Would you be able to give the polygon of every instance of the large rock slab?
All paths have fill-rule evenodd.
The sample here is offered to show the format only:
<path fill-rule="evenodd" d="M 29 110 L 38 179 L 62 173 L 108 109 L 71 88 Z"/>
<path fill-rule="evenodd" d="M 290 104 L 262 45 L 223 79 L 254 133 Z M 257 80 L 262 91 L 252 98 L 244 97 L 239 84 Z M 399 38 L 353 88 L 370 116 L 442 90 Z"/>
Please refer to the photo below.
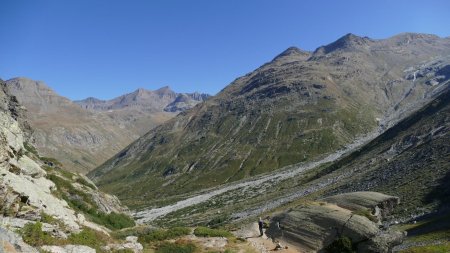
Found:
<path fill-rule="evenodd" d="M 394 207 L 400 203 L 400 199 L 398 197 L 386 195 L 378 192 L 372 192 L 365 191 L 361 192 L 355 192 L 340 194 L 324 198 L 321 200 L 328 203 L 332 203 L 344 208 L 354 211 L 362 210 L 367 209 L 371 210 L 373 214 L 380 220 L 386 218 L 386 216 L 390 214 Z"/>
<path fill-rule="evenodd" d="M 301 248 L 306 252 L 314 252 L 319 251 L 331 243 L 336 239 L 343 236 L 350 238 L 357 247 L 359 252 L 388 252 L 395 245 L 401 243 L 403 236 L 401 233 L 381 230 L 378 225 L 367 217 L 356 214 L 354 211 L 360 208 L 367 208 L 373 206 L 382 206 L 383 201 L 387 199 L 395 199 L 395 197 L 366 192 L 338 196 L 328 198 L 327 200 L 338 202 L 341 206 L 334 204 L 321 201 L 319 202 L 312 202 L 298 206 L 274 217 L 266 234 L 274 239 L 286 241 Z M 368 199 L 364 200 L 363 196 L 368 196 Z M 350 207 L 350 210 L 344 207 Z"/>

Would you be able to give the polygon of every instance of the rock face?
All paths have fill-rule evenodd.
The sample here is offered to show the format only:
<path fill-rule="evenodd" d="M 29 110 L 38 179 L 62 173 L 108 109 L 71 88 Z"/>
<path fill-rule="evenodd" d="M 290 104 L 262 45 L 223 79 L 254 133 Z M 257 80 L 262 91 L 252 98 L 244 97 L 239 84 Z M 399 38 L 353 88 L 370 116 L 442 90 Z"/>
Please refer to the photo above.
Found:
<path fill-rule="evenodd" d="M 119 201 L 116 197 L 100 192 L 90 180 L 81 175 L 68 172 L 55 165 L 56 161 L 44 163 L 32 150 L 29 146 L 25 147 L 24 142 L 30 137 L 22 129 L 29 130 L 25 121 L 23 108 L 18 105 L 16 98 L 9 94 L 5 83 L 0 80 L 0 252 L 39 252 L 24 243 L 14 231 L 24 228 L 25 224 L 46 220 L 52 224 L 42 222 L 42 230 L 46 232 L 53 237 L 67 239 L 69 233 L 78 233 L 84 226 L 108 234 L 108 229 L 85 219 L 81 212 L 85 212 L 79 208 L 76 213 L 66 201 L 71 201 L 75 199 L 78 204 L 95 211 L 107 214 L 112 212 L 119 213 L 124 213 L 128 211 Z M 85 246 L 69 245 L 63 247 L 57 247 L 49 246 L 46 250 L 52 252 L 94 252 L 96 251 Z"/>
<path fill-rule="evenodd" d="M 121 96 L 112 100 L 104 101 L 92 98 L 74 102 L 57 94 L 43 82 L 22 78 L 16 78 L 7 81 L 8 92 L 17 97 L 19 102 L 27 108 L 26 116 L 34 130 L 32 140 L 42 156 L 53 157 L 61 161 L 68 170 L 85 173 L 101 164 L 137 138 L 151 129 L 174 116 L 173 112 L 164 110 L 164 108 L 174 101 L 180 94 L 175 93 L 167 87 L 154 91 L 139 89 L 132 93 Z M 207 95 L 186 94 L 191 99 L 188 106 L 181 108 L 181 111 L 202 101 Z"/>
<path fill-rule="evenodd" d="M 308 252 L 314 252 L 319 251 L 341 236 L 347 237 L 351 239 L 354 245 L 358 248 L 358 252 L 390 252 L 393 246 L 402 243 L 403 233 L 388 231 L 383 231 L 378 228 L 378 225 L 364 216 L 358 215 L 357 211 L 364 210 L 370 206 L 383 207 L 387 202 L 394 203 L 398 198 L 374 192 L 356 192 L 349 194 L 343 194 L 338 196 L 334 196 L 323 200 L 337 201 L 340 206 L 326 202 L 315 202 L 296 207 L 282 214 L 275 216 L 272 220 L 270 227 L 267 232 L 269 236 L 275 239 L 281 239 L 298 246 Z M 350 206 L 353 210 L 341 207 L 342 206 Z"/>
<path fill-rule="evenodd" d="M 424 34 L 401 34 L 384 40 L 374 40 L 349 34 L 330 44 L 319 48 L 314 52 L 306 52 L 296 48 L 290 48 L 256 70 L 237 79 L 215 96 L 200 105 L 179 114 L 174 118 L 149 132 L 92 172 L 88 174 L 100 187 L 134 203 L 139 202 L 145 203 L 169 195 L 180 194 L 246 178 L 297 163 L 311 161 L 338 150 L 363 135 L 372 134 L 391 126 L 441 93 L 449 80 L 445 74 L 449 65 L 450 39 Z M 139 189 L 129 185 L 142 185 Z M 431 80 L 440 82 L 436 86 Z"/>
<path fill-rule="evenodd" d="M 39 165 L 25 154 L 24 142 L 25 138 L 24 134 L 20 127 L 18 122 L 12 115 L 11 110 L 10 97 L 7 93 L 5 83 L 1 83 L 0 97 L 2 97 L 0 115 L 0 193 L 1 191 L 0 200 L 2 212 L 7 213 L 12 216 L 23 216 L 28 217 L 39 216 L 40 212 L 43 211 L 61 220 L 71 229 L 76 230 L 79 228 L 73 210 L 69 209 L 67 203 L 59 199 L 52 195 L 51 191 L 56 189 L 54 183 L 44 177 L 46 173 Z M 26 210 L 23 205 L 31 207 Z"/>
<path fill-rule="evenodd" d="M 38 253 L 39 251 L 25 243 L 20 236 L 15 233 L 12 232 L 1 227 L 0 228 L 0 252 L 5 253 L 20 253 L 24 252 L 31 253 Z"/>

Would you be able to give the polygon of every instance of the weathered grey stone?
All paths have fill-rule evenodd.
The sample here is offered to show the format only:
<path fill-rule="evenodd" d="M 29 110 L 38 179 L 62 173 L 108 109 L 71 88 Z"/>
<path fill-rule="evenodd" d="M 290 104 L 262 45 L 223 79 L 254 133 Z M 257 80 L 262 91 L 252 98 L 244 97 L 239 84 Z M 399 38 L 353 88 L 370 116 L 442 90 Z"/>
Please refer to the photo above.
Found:
<path fill-rule="evenodd" d="M 323 202 L 312 202 L 294 208 L 273 218 L 267 234 L 274 239 L 282 239 L 299 247 L 306 252 L 314 252 L 319 251 L 341 236 L 349 237 L 358 247 L 358 252 L 389 252 L 393 247 L 401 242 L 404 235 L 400 233 L 380 230 L 377 224 L 373 222 L 366 217 L 355 214 L 354 211 L 373 207 L 377 207 L 381 210 L 385 207 L 389 209 L 398 202 L 398 198 L 381 194 L 370 192 L 360 192 L 358 193 L 343 194 L 326 198 L 325 200 L 334 202 L 334 204 Z"/>
<path fill-rule="evenodd" d="M 43 246 L 40 248 L 51 253 L 94 253 L 97 251 L 87 246 L 81 245 L 66 245 L 64 246 Z"/>
<path fill-rule="evenodd" d="M 11 253 L 20 253 L 24 252 L 31 253 L 37 253 L 40 252 L 36 249 L 25 243 L 19 235 L 2 227 L 0 227 L 0 252 Z"/>
<path fill-rule="evenodd" d="M 20 166 L 21 171 L 24 175 L 28 175 L 33 177 L 35 178 L 42 177 L 46 175 L 46 172 L 34 161 L 28 157 L 24 155 L 19 158 L 18 162 L 19 168 Z"/>
<path fill-rule="evenodd" d="M 321 200 L 330 203 L 335 204 L 341 207 L 354 211 L 365 209 L 369 209 L 380 220 L 385 218 L 392 212 L 393 208 L 399 204 L 400 200 L 398 197 L 386 195 L 378 192 L 372 192 L 365 191 L 361 192 L 355 192 L 340 194 L 332 196 L 323 199 Z"/>

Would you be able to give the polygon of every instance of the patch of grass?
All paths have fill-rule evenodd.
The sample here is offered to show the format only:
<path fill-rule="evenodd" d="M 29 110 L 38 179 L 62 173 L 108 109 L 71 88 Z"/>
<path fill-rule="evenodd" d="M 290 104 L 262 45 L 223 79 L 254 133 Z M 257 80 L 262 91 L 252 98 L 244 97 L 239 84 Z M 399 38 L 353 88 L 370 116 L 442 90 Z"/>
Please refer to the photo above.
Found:
<path fill-rule="evenodd" d="M 55 218 L 50 215 L 46 214 L 45 212 L 41 212 L 41 222 L 50 224 L 54 224 L 58 221 Z"/>
<path fill-rule="evenodd" d="M 172 239 L 186 235 L 188 235 L 192 232 L 190 228 L 182 227 L 173 227 L 175 228 L 165 229 L 160 229 L 154 230 L 145 235 L 142 236 L 138 239 L 143 242 L 161 241 L 165 240 Z"/>
<path fill-rule="evenodd" d="M 87 228 L 84 228 L 81 232 L 74 234 L 72 234 L 67 238 L 68 244 L 72 244 L 83 245 L 91 247 L 97 250 L 100 250 L 102 246 L 106 245 L 110 240 L 108 236 L 104 233 Z"/>
<path fill-rule="evenodd" d="M 76 180 L 75 181 L 80 184 L 90 188 L 94 190 L 96 190 L 96 187 L 91 183 L 87 181 L 87 180 L 80 176 L 81 177 L 76 178 Z"/>
<path fill-rule="evenodd" d="M 400 253 L 446 253 L 450 252 L 450 242 L 446 243 L 443 243 L 445 244 L 426 246 L 414 247 L 404 250 L 400 251 Z"/>
<path fill-rule="evenodd" d="M 441 215 L 420 221 L 416 224 L 411 224 L 407 226 L 402 226 L 408 233 L 408 241 L 420 242 L 446 240 L 450 237 L 450 217 L 449 213 L 444 215 Z"/>
<path fill-rule="evenodd" d="M 127 215 L 113 212 L 108 214 L 98 211 L 97 207 L 93 201 L 91 196 L 86 193 L 76 189 L 71 182 L 63 178 L 53 174 L 48 174 L 47 178 L 54 182 L 59 190 L 57 194 L 60 194 L 61 196 L 69 205 L 71 207 L 77 211 L 84 213 L 89 220 L 113 230 L 126 228 L 131 227 L 135 225 L 134 219 L 133 219 Z"/>
<path fill-rule="evenodd" d="M 199 237 L 225 237 L 229 238 L 234 236 L 233 235 L 231 232 L 225 230 L 219 229 L 215 229 L 204 227 L 198 227 L 194 230 L 194 234 Z"/>
<path fill-rule="evenodd" d="M 92 220 L 92 221 L 96 223 L 104 226 L 113 230 L 121 229 L 135 226 L 135 222 L 133 218 L 132 218 L 127 215 L 120 213 L 114 213 L 114 212 L 107 214 L 98 211 L 93 208 L 92 208 L 87 211 L 87 213 Z"/>
<path fill-rule="evenodd" d="M 32 246 L 36 246 L 49 245 L 55 244 L 56 241 L 57 240 L 47 233 L 43 231 L 42 230 L 42 224 L 41 222 L 37 222 L 35 223 L 28 223 L 21 229 L 20 234 L 21 234 L 24 241 L 28 244 Z"/>
<path fill-rule="evenodd" d="M 24 144 L 24 148 L 27 149 L 25 150 L 37 156 L 38 157 L 39 157 L 38 153 L 35 147 L 31 144 L 27 142 L 22 143 Z"/>
<path fill-rule="evenodd" d="M 180 241 L 173 243 L 168 242 L 164 242 L 159 245 L 158 246 L 155 252 L 156 253 L 193 253 L 196 251 L 197 247 L 193 243 L 185 242 L 178 242 Z"/>

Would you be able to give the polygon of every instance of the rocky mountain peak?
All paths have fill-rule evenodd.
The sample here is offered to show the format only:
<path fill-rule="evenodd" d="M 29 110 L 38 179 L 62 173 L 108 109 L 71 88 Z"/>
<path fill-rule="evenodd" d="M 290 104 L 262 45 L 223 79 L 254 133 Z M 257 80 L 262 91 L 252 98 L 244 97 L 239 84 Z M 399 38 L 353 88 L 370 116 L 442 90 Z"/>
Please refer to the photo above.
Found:
<path fill-rule="evenodd" d="M 298 61 L 307 60 L 305 59 L 309 58 L 310 54 L 309 52 L 305 51 L 293 46 L 294 47 L 290 47 L 284 51 L 280 54 L 275 57 L 272 62 L 282 61 L 283 63 L 287 62 Z"/>
<path fill-rule="evenodd" d="M 34 91 L 35 92 L 44 90 L 48 92 L 52 92 L 53 94 L 53 90 L 43 82 L 41 81 L 37 81 L 24 77 L 16 77 L 18 78 L 13 78 L 6 81 L 8 86 L 11 87 L 16 90 L 20 90 L 26 92 L 30 92 Z"/>
<path fill-rule="evenodd" d="M 392 37 L 387 40 L 397 46 L 406 45 L 413 43 L 418 43 L 422 42 L 427 43 L 431 43 L 435 42 L 440 39 L 440 37 L 432 34 L 412 33 L 402 33 Z"/>
<path fill-rule="evenodd" d="M 315 54 L 327 54 L 335 51 L 342 50 L 355 50 L 362 49 L 367 46 L 370 46 L 371 43 L 375 41 L 368 37 L 361 37 L 351 33 L 349 33 L 335 41 L 327 45 L 318 48 L 314 53 Z"/>

